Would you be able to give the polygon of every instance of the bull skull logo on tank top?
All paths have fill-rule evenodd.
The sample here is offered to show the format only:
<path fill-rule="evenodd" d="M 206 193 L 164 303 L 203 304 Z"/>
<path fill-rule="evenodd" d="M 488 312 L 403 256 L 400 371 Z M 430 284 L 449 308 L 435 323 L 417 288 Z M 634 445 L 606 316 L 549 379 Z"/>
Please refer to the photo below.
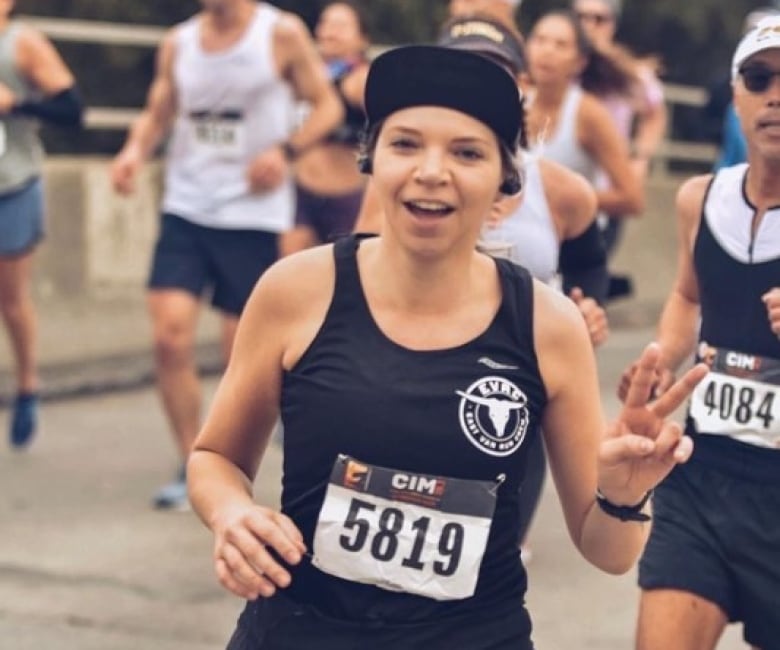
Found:
<path fill-rule="evenodd" d="M 529 421 L 528 400 L 524 392 L 513 383 L 502 377 L 488 376 L 476 381 L 465 391 L 455 391 L 461 398 L 459 406 L 459 419 L 463 432 L 471 443 L 483 452 L 493 456 L 502 457 L 509 456 L 520 447 L 526 435 Z"/>

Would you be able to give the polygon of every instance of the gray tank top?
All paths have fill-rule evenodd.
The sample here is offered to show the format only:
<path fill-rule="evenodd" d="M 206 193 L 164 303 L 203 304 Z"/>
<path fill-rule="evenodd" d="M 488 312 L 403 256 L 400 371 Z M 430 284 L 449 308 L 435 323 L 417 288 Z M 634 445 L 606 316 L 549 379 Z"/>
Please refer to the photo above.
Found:
<path fill-rule="evenodd" d="M 573 84 L 569 88 L 560 111 L 557 127 L 554 133 L 541 133 L 536 142 L 532 143 L 532 152 L 541 158 L 554 161 L 580 174 L 593 185 L 597 175 L 598 166 L 587 151 L 579 144 L 577 137 L 577 116 L 584 92 L 577 86 Z"/>
<path fill-rule="evenodd" d="M 0 116 L 0 193 L 7 193 L 23 186 L 32 179 L 40 175 L 43 162 L 43 149 L 38 133 L 39 125 L 36 119 L 14 115 Z M 19 23 L 11 22 L 5 30 L 0 33 L 0 83 L 4 84 L 20 99 L 27 99 L 35 96 L 35 92 L 31 84 L 19 74 L 16 65 L 16 45 L 20 30 Z"/>

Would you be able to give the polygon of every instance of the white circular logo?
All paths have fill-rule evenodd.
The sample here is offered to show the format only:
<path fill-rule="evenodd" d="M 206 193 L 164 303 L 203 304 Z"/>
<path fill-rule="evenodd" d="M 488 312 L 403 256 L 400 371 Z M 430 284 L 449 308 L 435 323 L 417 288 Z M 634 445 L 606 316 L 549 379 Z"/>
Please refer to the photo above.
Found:
<path fill-rule="evenodd" d="M 529 419 L 526 395 L 513 383 L 501 377 L 491 376 L 476 381 L 465 391 L 455 391 L 461 398 L 459 409 L 459 418 L 462 429 L 469 441 L 482 451 L 491 455 L 501 457 L 510 455 L 520 447 L 526 435 Z"/>

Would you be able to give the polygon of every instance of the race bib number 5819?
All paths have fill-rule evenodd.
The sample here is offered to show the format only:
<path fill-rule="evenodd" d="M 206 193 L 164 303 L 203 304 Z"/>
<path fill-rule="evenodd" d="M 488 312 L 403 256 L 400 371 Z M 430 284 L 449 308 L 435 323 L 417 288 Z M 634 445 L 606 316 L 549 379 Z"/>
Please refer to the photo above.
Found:
<path fill-rule="evenodd" d="M 321 570 L 344 579 L 373 585 L 387 590 L 407 592 L 439 600 L 460 599 L 473 595 L 495 508 L 496 483 L 492 481 L 471 481 L 410 473 L 369 465 L 341 455 L 334 466 L 315 532 L 313 564 Z"/>

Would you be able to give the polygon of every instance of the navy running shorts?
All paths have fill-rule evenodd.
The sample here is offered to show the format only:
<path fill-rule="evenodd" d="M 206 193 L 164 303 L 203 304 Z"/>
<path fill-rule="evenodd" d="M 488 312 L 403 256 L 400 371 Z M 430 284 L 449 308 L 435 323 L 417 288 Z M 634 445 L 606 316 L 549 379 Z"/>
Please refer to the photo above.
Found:
<path fill-rule="evenodd" d="M 765 650 L 780 649 L 780 450 L 762 449 L 728 440 L 731 445 L 714 453 L 728 453 L 727 463 L 739 462 L 744 469 L 737 474 L 717 465 L 700 454 L 684 465 L 677 467 L 655 491 L 651 535 L 639 565 L 639 584 L 642 589 L 672 589 L 693 593 L 719 606 L 732 622 L 743 621 L 745 642 Z M 768 454 L 775 470 L 768 474 L 766 464 Z M 713 455 L 708 444 L 707 455 Z"/>
<path fill-rule="evenodd" d="M 0 195 L 0 257 L 14 257 L 24 254 L 32 249 L 44 237 L 44 207 L 42 183 L 40 179 L 36 177 L 19 189 Z"/>
<path fill-rule="evenodd" d="M 319 241 L 323 243 L 330 243 L 340 237 L 351 233 L 359 213 L 362 202 L 364 192 L 363 188 L 347 194 L 334 196 L 317 195 L 297 185 L 296 192 L 296 212 L 295 225 L 311 228 L 316 234 Z"/>
<path fill-rule="evenodd" d="M 199 298 L 207 292 L 211 293 L 211 303 L 216 309 L 232 315 L 240 315 L 257 281 L 264 271 L 277 260 L 278 252 L 278 234 L 256 230 L 236 230 L 211 228 L 196 224 L 175 215 L 166 213 L 162 217 L 160 233 L 154 252 L 148 287 L 152 289 L 180 289 L 188 292 Z"/>

